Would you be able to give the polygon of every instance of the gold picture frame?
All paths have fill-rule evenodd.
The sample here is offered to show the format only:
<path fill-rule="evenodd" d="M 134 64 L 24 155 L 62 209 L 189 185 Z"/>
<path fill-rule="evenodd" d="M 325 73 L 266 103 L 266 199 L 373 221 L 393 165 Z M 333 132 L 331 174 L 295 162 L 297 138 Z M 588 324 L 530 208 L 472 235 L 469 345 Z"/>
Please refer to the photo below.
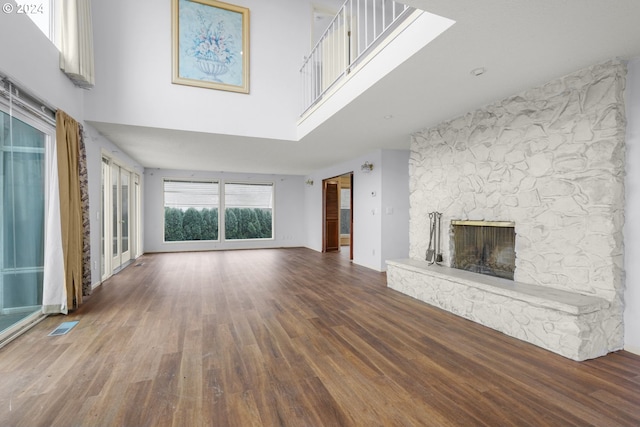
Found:
<path fill-rule="evenodd" d="M 249 9 L 213 0 L 172 0 L 172 83 L 242 93 L 249 93 Z"/>

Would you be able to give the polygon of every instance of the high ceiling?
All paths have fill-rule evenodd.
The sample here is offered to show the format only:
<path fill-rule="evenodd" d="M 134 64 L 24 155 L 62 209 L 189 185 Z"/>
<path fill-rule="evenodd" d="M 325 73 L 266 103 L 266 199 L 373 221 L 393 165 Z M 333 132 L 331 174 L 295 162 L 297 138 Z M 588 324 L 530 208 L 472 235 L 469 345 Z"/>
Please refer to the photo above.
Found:
<path fill-rule="evenodd" d="M 345 107 L 299 141 L 282 141 L 91 122 L 98 130 L 145 167 L 179 169 L 304 175 L 377 149 L 408 149 L 412 133 L 590 65 L 616 58 L 624 59 L 640 57 L 640 0 L 455 0 L 405 0 L 410 5 L 455 20 L 456 24 Z M 481 66 L 487 71 L 482 76 L 474 77 L 470 71 Z M 178 147 L 172 142 L 178 139 L 188 141 Z"/>

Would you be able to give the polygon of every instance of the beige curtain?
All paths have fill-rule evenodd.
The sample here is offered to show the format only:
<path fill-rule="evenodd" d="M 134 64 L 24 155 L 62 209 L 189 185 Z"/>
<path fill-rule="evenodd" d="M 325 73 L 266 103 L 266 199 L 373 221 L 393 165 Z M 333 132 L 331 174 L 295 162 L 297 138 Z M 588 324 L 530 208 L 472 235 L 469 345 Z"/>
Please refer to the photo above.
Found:
<path fill-rule="evenodd" d="M 76 86 L 88 89 L 92 88 L 95 83 L 94 69 L 93 36 L 90 0 L 64 0 L 59 3 L 57 36 L 60 53 L 60 68 L 73 82 Z"/>
<path fill-rule="evenodd" d="M 56 144 L 58 160 L 58 172 L 60 196 L 60 205 L 62 240 L 65 276 L 65 284 L 67 296 L 67 307 L 71 309 L 78 306 L 82 303 L 83 229 L 83 223 L 79 171 L 79 148 L 80 134 L 79 125 L 77 121 L 59 109 L 56 114 Z"/>

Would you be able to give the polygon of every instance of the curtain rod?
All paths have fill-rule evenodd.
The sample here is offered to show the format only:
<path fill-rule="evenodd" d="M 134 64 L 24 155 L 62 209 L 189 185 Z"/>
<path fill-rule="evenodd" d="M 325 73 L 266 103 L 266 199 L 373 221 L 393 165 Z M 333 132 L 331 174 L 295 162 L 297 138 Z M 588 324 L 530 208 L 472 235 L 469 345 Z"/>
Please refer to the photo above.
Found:
<path fill-rule="evenodd" d="M 43 120 L 49 124 L 55 127 L 56 122 L 55 113 L 57 109 L 50 106 L 36 97 L 30 94 L 29 91 L 25 90 L 10 79 L 7 76 L 0 74 L 0 95 L 6 99 L 11 101 Z"/>

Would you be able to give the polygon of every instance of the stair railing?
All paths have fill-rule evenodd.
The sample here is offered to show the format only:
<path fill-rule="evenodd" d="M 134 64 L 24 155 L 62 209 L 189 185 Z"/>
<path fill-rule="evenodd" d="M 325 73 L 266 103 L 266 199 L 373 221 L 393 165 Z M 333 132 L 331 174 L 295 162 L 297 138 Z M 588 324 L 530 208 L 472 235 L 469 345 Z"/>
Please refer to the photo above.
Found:
<path fill-rule="evenodd" d="M 330 88 L 339 80 L 350 73 L 352 68 L 361 61 L 372 48 L 376 45 L 412 11 L 416 9 L 392 0 L 346 0 L 310 53 L 305 59 L 300 71 L 302 79 L 303 92 L 302 99 L 302 116 L 310 108 L 321 100 Z"/>

